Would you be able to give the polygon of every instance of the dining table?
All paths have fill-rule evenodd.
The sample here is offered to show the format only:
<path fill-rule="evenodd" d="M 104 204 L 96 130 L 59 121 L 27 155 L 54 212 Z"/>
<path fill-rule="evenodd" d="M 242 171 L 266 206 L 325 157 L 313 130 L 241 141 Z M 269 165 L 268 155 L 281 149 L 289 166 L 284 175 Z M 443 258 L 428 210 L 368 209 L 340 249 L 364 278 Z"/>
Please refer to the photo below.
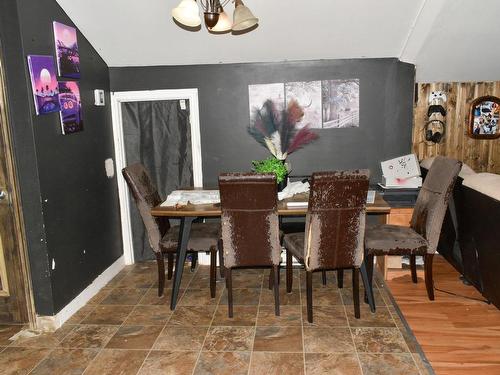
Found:
<path fill-rule="evenodd" d="M 181 283 L 187 252 L 187 247 L 190 234 L 191 226 L 194 220 L 201 218 L 213 218 L 220 217 L 222 212 L 220 203 L 206 204 L 192 204 L 188 202 L 187 204 L 168 206 L 160 204 L 151 209 L 151 215 L 159 217 L 166 217 L 180 220 L 179 233 L 177 248 L 173 283 L 171 297 L 170 309 L 175 310 Z M 307 212 L 308 193 L 300 193 L 291 197 L 278 201 L 278 214 L 280 218 L 287 217 L 296 217 L 305 216 Z M 377 191 L 374 200 L 366 205 L 366 213 L 369 215 L 378 215 L 384 223 L 387 217 L 390 213 L 390 206 Z M 289 206 L 289 202 L 296 202 L 293 206 Z M 195 190 L 199 188 L 193 188 L 191 190 Z"/>

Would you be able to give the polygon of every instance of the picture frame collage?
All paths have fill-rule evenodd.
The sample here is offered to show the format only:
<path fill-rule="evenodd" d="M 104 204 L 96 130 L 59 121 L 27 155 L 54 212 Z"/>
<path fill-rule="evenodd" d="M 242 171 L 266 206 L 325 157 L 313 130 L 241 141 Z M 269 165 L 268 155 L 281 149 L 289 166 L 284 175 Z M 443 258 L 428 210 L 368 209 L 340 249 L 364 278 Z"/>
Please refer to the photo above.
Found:
<path fill-rule="evenodd" d="M 53 56 L 49 55 L 28 55 L 27 57 L 36 114 L 43 115 L 59 111 L 62 133 L 64 135 L 83 131 L 82 107 L 79 82 L 81 76 L 80 67 L 80 60 L 77 37 L 77 32 L 75 28 L 56 21 L 53 24 L 54 41 L 57 65 L 57 74 Z M 62 80 L 57 80 L 58 75 Z"/>

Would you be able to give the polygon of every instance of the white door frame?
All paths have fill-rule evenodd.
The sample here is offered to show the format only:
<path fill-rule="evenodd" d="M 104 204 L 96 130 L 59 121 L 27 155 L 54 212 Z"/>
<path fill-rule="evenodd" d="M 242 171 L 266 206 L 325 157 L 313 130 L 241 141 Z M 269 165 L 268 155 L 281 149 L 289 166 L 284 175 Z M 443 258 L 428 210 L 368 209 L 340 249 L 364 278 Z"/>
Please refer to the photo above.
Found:
<path fill-rule="evenodd" d="M 134 263 L 134 257 L 131 226 L 129 200 L 129 191 L 125 180 L 122 175 L 121 171 L 126 165 L 126 159 L 124 145 L 122 111 L 121 103 L 126 102 L 172 100 L 189 100 L 191 133 L 192 154 L 193 168 L 193 181 L 195 187 L 203 187 L 203 180 L 201 150 L 200 125 L 198 94 L 198 89 L 160 90 L 112 92 L 111 97 L 112 116 L 114 145 L 115 149 L 115 162 L 116 166 L 121 218 L 123 247 L 125 264 L 129 265 Z"/>

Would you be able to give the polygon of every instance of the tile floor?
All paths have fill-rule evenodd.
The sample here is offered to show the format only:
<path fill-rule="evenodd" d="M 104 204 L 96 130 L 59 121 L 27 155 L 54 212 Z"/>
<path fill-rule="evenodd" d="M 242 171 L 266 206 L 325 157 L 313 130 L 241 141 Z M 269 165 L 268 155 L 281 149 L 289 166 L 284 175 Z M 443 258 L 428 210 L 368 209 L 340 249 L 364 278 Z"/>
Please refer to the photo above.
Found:
<path fill-rule="evenodd" d="M 169 310 L 170 290 L 161 298 L 157 297 L 156 264 L 148 262 L 126 268 L 56 332 L 12 342 L 8 339 L 22 326 L 0 326 L 0 374 L 142 374 L 285 374 L 289 375 L 298 374 L 428 374 L 433 372 L 426 365 L 413 334 L 407 330 L 385 288 L 376 288 L 377 314 L 371 314 L 367 306 L 362 303 L 361 319 L 354 319 L 350 272 L 346 272 L 343 290 L 336 287 L 335 272 L 329 272 L 327 286 L 322 286 L 319 273 L 314 275 L 314 324 L 309 324 L 305 317 L 304 273 L 295 269 L 293 291 L 289 294 L 285 293 L 284 276 L 282 271 L 281 298 L 281 317 L 274 316 L 273 293 L 268 288 L 268 270 L 234 270 L 234 319 L 227 318 L 227 297 L 223 280 L 218 281 L 216 299 L 209 297 L 208 267 L 200 266 L 195 273 L 185 271 L 178 307 L 174 313 Z"/>

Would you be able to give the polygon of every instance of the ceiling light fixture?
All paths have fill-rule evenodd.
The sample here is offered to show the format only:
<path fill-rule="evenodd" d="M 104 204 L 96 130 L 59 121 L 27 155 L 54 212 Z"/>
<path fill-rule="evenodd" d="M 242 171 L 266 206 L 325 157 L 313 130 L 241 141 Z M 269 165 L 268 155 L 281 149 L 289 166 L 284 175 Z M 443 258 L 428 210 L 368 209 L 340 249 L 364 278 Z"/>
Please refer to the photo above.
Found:
<path fill-rule="evenodd" d="M 226 12 L 224 11 L 223 6 L 227 5 L 232 0 L 199 0 L 204 14 L 204 21 L 208 30 L 213 33 L 225 33 L 231 31 L 238 34 L 250 31 L 257 27 L 259 20 L 252 13 L 249 8 L 244 5 L 242 0 L 233 0 L 235 7 L 233 14 L 233 23 L 230 19 Z M 172 10 L 172 16 L 177 23 L 188 28 L 199 28 L 201 24 L 201 19 L 199 13 L 199 8 L 196 0 L 182 0 L 177 7 Z"/>

